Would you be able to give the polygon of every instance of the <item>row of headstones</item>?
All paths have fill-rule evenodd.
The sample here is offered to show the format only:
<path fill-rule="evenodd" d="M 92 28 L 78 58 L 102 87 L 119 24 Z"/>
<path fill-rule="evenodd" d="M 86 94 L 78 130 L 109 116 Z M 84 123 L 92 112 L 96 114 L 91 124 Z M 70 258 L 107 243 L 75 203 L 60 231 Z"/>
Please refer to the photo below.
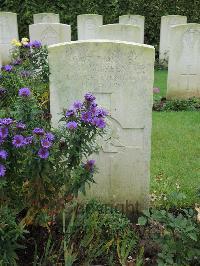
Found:
<path fill-rule="evenodd" d="M 200 54 L 199 50 L 200 44 L 200 24 L 179 24 L 187 22 L 187 18 L 183 16 L 163 16 L 161 22 L 160 60 L 169 60 L 167 98 L 188 98 L 193 96 L 200 97 L 200 65 L 199 61 Z M 111 24 L 101 26 L 103 22 L 103 17 L 99 15 L 79 15 L 77 19 L 78 23 L 78 40 L 96 39 L 98 34 L 101 32 L 101 39 L 116 40 L 130 40 L 141 43 L 143 42 L 142 38 L 144 37 L 144 17 L 140 16 L 129 15 L 121 16 L 119 19 L 119 23 L 124 23 L 124 24 Z M 32 40 L 40 40 L 42 43 L 47 45 L 71 41 L 71 29 L 70 25 L 62 24 L 59 23 L 59 15 L 50 13 L 34 14 L 34 24 L 29 26 L 30 38 Z M 8 12 L 0 12 L 0 64 L 9 61 L 9 51 L 11 47 L 10 41 L 15 38 L 18 38 L 17 18 L 16 14 Z M 136 23 L 139 25 L 124 25 L 126 23 Z"/>
<path fill-rule="evenodd" d="M 103 39 L 127 41 L 142 43 L 144 43 L 144 27 L 145 17 L 138 15 L 125 15 L 119 17 L 119 24 L 113 24 L 103 25 L 103 15 L 88 14 L 86 15 L 80 15 L 77 17 L 78 33 L 78 40 L 95 39 Z M 43 44 L 48 45 L 64 42 L 71 41 L 71 26 L 64 24 L 60 24 L 60 19 L 58 14 L 48 13 L 41 13 L 39 14 L 34 14 L 34 24 L 29 26 L 30 39 L 36 39 L 42 41 Z M 172 15 L 170 16 L 165 16 L 161 18 L 160 60 L 168 60 L 168 56 L 170 43 L 170 26 L 187 23 L 187 17 L 183 16 Z M 14 26 L 12 35 L 16 38 L 18 34 L 16 22 L 17 21 L 16 14 L 1 12 L 1 26 L 3 30 L 2 34 L 3 34 L 2 38 L 7 39 L 10 31 L 6 31 Z"/>
<path fill-rule="evenodd" d="M 152 102 L 152 94 L 155 52 L 152 46 L 115 41 L 103 40 L 90 40 L 92 41 L 70 42 L 63 44 L 59 44 L 49 47 L 50 83 L 50 104 L 52 116 L 52 122 L 56 127 L 58 119 L 58 114 L 76 99 L 82 99 L 84 94 L 87 90 L 91 91 L 96 97 L 98 103 L 110 111 L 109 125 L 110 123 L 110 135 L 106 137 L 107 141 L 102 143 L 102 149 L 96 159 L 99 172 L 95 177 L 96 182 L 87 193 L 88 197 L 93 197 L 98 198 L 107 203 L 112 204 L 122 204 L 126 208 L 137 206 L 141 209 L 148 207 L 149 192 L 151 132 Z M 185 65 L 191 66 L 193 63 L 190 58 L 191 50 L 197 57 L 195 62 L 199 65 L 199 25 L 191 25 L 184 25 L 183 32 L 180 33 L 179 26 L 174 27 L 173 32 L 176 41 L 175 45 L 178 53 L 177 61 L 174 66 L 178 63 L 178 70 L 181 62 Z M 179 78 L 187 78 L 187 73 L 178 71 Z M 181 41 L 184 37 L 183 45 Z"/>

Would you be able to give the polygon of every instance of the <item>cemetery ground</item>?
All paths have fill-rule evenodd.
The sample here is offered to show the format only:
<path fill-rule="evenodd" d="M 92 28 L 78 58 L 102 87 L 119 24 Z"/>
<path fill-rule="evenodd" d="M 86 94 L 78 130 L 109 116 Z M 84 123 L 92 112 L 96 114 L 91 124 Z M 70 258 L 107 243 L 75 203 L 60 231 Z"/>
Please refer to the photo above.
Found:
<path fill-rule="evenodd" d="M 200 129 L 200 117 L 199 112 L 193 111 L 187 111 L 175 112 L 153 112 L 152 143 L 151 179 L 151 187 L 152 199 L 155 203 L 157 205 L 173 204 L 181 206 L 190 206 L 200 201 L 200 157 L 199 159 L 200 147 L 199 135 Z M 154 87 L 160 88 L 160 95 L 165 98 L 167 86 L 167 70 L 155 70 L 155 80 Z M 161 200 L 159 204 L 159 199 Z"/>
<path fill-rule="evenodd" d="M 84 205 L 77 203 L 76 197 L 79 190 L 83 191 L 86 182 L 90 183 L 96 170 L 94 160 L 82 161 L 83 153 L 87 157 L 96 150 L 95 138 L 104 133 L 101 128 L 82 121 L 82 115 L 79 111 L 75 114 L 69 109 L 63 115 L 62 120 L 66 122 L 66 129 L 51 131 L 49 108 L 49 70 L 47 60 L 47 50 L 38 42 L 28 43 L 25 39 L 26 46 L 16 44 L 16 53 L 22 60 L 3 67 L 0 82 L 1 109 L 0 140 L 1 147 L 0 154 L 1 163 L 0 172 L 1 176 L 0 189 L 0 265 L 39 266 L 89 266 L 93 265 L 122 266 L 188 265 L 199 266 L 200 254 L 199 240 L 200 236 L 200 221 L 198 205 L 200 201 L 198 168 L 199 162 L 197 157 L 199 153 L 199 111 L 167 111 L 153 112 L 152 145 L 151 176 L 151 208 L 141 213 L 136 212 L 135 216 L 123 214 L 114 208 L 108 207 L 98 201 L 91 201 Z M 161 92 L 153 97 L 165 97 L 167 70 L 155 71 L 155 82 L 154 87 L 159 87 Z M 77 109 L 81 108 L 85 112 L 91 107 L 100 108 L 93 104 L 94 96 L 89 93 L 85 93 L 83 101 L 74 103 Z M 101 126 L 107 115 L 104 109 L 97 109 L 102 115 Z M 86 139 L 91 132 L 95 139 Z M 75 116 L 76 122 L 69 121 L 71 116 Z M 12 99 L 13 106 L 8 105 Z M 81 150 L 83 144 L 85 149 Z"/>

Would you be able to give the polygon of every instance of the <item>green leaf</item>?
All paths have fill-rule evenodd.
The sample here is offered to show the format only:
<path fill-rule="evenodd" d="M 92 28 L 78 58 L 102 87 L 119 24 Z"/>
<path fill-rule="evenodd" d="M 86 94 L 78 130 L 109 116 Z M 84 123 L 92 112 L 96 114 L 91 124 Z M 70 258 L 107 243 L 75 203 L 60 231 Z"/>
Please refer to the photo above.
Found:
<path fill-rule="evenodd" d="M 197 241 L 197 235 L 196 234 L 191 232 L 191 233 L 188 234 L 188 235 L 190 238 L 191 239 L 195 241 Z"/>
<path fill-rule="evenodd" d="M 139 225 L 144 225 L 142 226 L 146 225 L 147 221 L 147 218 L 143 216 L 141 217 L 139 217 L 138 222 Z"/>

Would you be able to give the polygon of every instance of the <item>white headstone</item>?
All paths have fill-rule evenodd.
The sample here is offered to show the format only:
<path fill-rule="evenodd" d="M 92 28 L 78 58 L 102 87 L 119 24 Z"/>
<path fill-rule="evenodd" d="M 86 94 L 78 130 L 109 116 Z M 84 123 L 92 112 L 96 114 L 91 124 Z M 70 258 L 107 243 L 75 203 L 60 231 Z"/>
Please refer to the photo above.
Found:
<path fill-rule="evenodd" d="M 98 35 L 97 37 L 98 39 L 117 40 L 123 41 L 132 42 L 142 43 L 141 34 L 141 30 L 140 26 L 132 25 L 114 24 L 107 24 L 109 25 L 104 25 L 99 27 L 98 31 Z"/>
<path fill-rule="evenodd" d="M 127 24 L 136 25 L 141 27 L 141 43 L 144 43 L 144 29 L 145 17 L 140 15 L 121 15 L 123 16 L 119 16 L 119 23 L 122 24 Z"/>
<path fill-rule="evenodd" d="M 69 25 L 57 23 L 40 23 L 38 24 L 33 24 L 29 26 L 29 30 L 30 40 L 32 41 L 36 40 L 41 41 L 42 45 L 49 45 L 56 44 L 64 42 L 68 42 L 71 41 L 71 26 Z"/>
<path fill-rule="evenodd" d="M 167 98 L 181 98 L 200 97 L 200 24 L 194 24 L 185 24 L 171 27 L 171 31 L 170 35 L 171 37 L 170 50 L 168 74 Z"/>
<path fill-rule="evenodd" d="M 49 13 L 37 13 L 39 14 L 34 14 L 33 16 L 34 20 L 34 24 L 43 23 L 60 23 L 60 21 L 59 14 Z"/>
<path fill-rule="evenodd" d="M 145 45 L 125 42 L 100 40 L 92 40 L 90 41 L 80 41 L 51 46 L 49 48 L 50 82 L 50 101 L 53 125 L 57 125 L 59 114 L 65 108 L 69 107 L 74 100 L 83 98 L 84 94 L 89 91 L 95 95 L 99 104 L 109 110 L 110 114 L 109 122 L 110 126 L 109 132 L 107 137 L 108 141 L 103 141 L 102 148 L 99 155 L 96 155 L 97 166 L 100 172 L 94 176 L 97 184 L 91 186 L 87 193 L 88 198 L 96 198 L 110 204 L 129 204 L 138 205 L 139 209 L 147 208 L 149 195 L 150 156 L 151 142 L 152 93 L 154 70 L 154 47 Z"/>
<path fill-rule="evenodd" d="M 168 61 L 169 52 L 170 38 L 170 27 L 176 25 L 183 24 L 187 23 L 187 18 L 186 16 L 174 15 L 167 15 L 169 16 L 165 16 L 161 17 L 161 21 L 160 36 L 160 40 L 159 55 L 159 59 L 161 62 L 164 61 Z"/>
<path fill-rule="evenodd" d="M 96 39 L 98 27 L 102 25 L 103 23 L 103 18 L 101 15 L 93 14 L 84 14 L 82 15 L 78 15 L 77 18 L 78 39 L 79 40 L 85 40 L 92 39 Z"/>
<path fill-rule="evenodd" d="M 18 31 L 17 18 L 17 14 L 9 12 L 0 12 L 0 52 L 2 56 L 2 63 L 5 64 L 9 63 L 11 59 L 10 52 L 12 47 L 11 42 L 14 39 L 18 39 Z"/>

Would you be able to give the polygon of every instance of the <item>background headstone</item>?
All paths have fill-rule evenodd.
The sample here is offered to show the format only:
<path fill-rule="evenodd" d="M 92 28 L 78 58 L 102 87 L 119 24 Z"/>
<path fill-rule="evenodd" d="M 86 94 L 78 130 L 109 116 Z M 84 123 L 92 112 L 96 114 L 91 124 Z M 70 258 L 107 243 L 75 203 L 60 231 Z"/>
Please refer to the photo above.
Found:
<path fill-rule="evenodd" d="M 17 39 L 18 41 L 18 31 L 17 18 L 17 14 L 9 12 L 0 12 L 0 51 L 2 59 L 2 63 L 5 64 L 9 63 L 11 59 L 10 52 L 12 47 L 11 42 L 13 39 Z"/>
<path fill-rule="evenodd" d="M 144 43 L 144 29 L 145 17 L 140 15 L 121 15 L 123 16 L 119 16 L 119 23 L 122 24 L 127 24 L 136 25 L 141 27 L 141 43 Z"/>
<path fill-rule="evenodd" d="M 34 23 L 34 24 L 43 23 L 59 23 L 60 21 L 59 14 L 49 13 L 37 13 L 39 14 L 35 14 L 33 15 Z"/>
<path fill-rule="evenodd" d="M 168 61 L 170 44 L 170 27 L 176 25 L 183 24 L 187 23 L 187 18 L 186 16 L 174 15 L 167 15 L 169 16 L 165 16 L 161 17 L 161 21 L 160 36 L 159 56 L 159 60 L 162 62 L 163 61 Z"/>
<path fill-rule="evenodd" d="M 32 41 L 37 40 L 41 41 L 42 45 L 49 45 L 56 44 L 64 42 L 68 42 L 71 41 L 71 26 L 69 25 L 57 23 L 39 23 L 37 24 L 33 24 L 29 26 L 29 32 L 30 40 Z"/>
<path fill-rule="evenodd" d="M 103 17 L 102 15 L 92 14 L 85 14 L 81 15 L 78 15 L 77 18 L 77 24 L 78 36 L 78 40 L 82 40 L 95 39 L 97 38 L 97 33 L 98 27 L 102 25 L 103 23 Z"/>
<path fill-rule="evenodd" d="M 194 24 L 190 24 L 180 25 L 171 27 L 171 31 L 170 36 L 171 36 L 170 47 L 170 51 L 168 73 L 167 98 L 181 98 L 200 97 L 200 24 Z"/>
<path fill-rule="evenodd" d="M 107 24 L 109 25 L 104 25 L 99 27 L 98 32 L 97 39 L 98 39 L 117 40 L 131 42 L 135 42 L 142 43 L 141 34 L 141 28 L 140 26 L 132 25 L 114 24 Z"/>
<path fill-rule="evenodd" d="M 95 95 L 99 104 L 109 110 L 110 114 L 108 131 L 106 137 L 109 141 L 102 141 L 102 149 L 99 155 L 96 155 L 97 166 L 100 172 L 94 176 L 97 183 L 91 186 L 87 193 L 87 198 L 96 198 L 106 203 L 117 205 L 122 204 L 130 207 L 138 204 L 138 208 L 142 209 L 148 206 L 149 192 L 150 161 L 151 133 L 152 99 L 152 91 L 154 75 L 154 47 L 140 44 L 115 41 L 98 40 L 80 41 L 57 45 L 49 47 L 50 83 L 50 105 L 53 125 L 56 126 L 59 118 L 58 114 L 62 112 L 63 108 L 67 108 L 77 99 L 82 99 L 85 93 L 89 91 Z"/>

